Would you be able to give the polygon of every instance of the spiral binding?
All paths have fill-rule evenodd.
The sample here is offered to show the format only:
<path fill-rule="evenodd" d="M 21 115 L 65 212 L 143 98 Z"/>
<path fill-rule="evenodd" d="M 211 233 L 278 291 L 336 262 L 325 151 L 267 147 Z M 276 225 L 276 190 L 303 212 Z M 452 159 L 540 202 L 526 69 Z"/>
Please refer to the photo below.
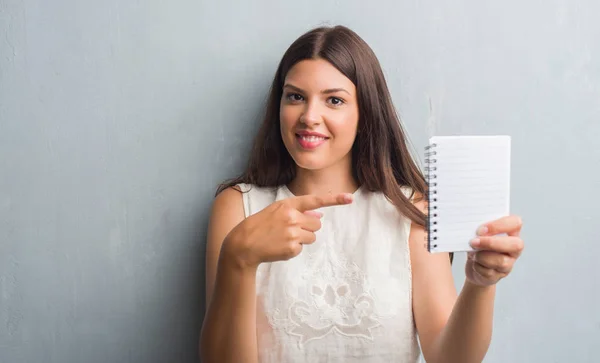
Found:
<path fill-rule="evenodd" d="M 425 147 L 425 177 L 427 185 L 427 192 L 428 212 L 426 224 L 427 226 L 427 237 L 426 235 L 427 248 L 430 252 L 437 248 L 437 240 L 438 208 L 437 204 L 438 200 L 437 189 L 437 174 L 435 173 L 437 169 L 436 165 L 437 161 L 436 157 L 437 153 L 436 149 L 437 144 L 433 143 Z"/>

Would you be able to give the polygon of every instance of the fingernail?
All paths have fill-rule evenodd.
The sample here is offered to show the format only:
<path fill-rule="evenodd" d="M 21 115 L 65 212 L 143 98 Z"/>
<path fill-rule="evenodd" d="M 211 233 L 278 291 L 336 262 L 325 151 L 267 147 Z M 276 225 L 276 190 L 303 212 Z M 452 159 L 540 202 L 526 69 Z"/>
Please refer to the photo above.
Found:
<path fill-rule="evenodd" d="M 477 234 L 480 235 L 484 235 L 489 231 L 488 227 L 484 226 L 482 226 L 477 229 Z"/>
<path fill-rule="evenodd" d="M 353 195 L 351 194 L 345 194 L 344 197 L 344 201 L 348 203 L 353 201 Z"/>
<path fill-rule="evenodd" d="M 470 241 L 470 245 L 475 248 L 479 247 L 481 242 L 479 238 L 475 238 Z"/>

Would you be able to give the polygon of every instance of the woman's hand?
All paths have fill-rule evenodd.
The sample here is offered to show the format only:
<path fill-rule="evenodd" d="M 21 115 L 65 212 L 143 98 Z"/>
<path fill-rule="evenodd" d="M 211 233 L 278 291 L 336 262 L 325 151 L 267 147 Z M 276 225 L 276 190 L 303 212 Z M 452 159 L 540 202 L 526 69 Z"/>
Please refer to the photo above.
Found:
<path fill-rule="evenodd" d="M 324 207 L 348 204 L 352 202 L 352 194 L 341 194 L 321 196 L 309 195 L 290 198 L 275 202 L 259 212 L 247 218 L 239 224 L 228 234 L 223 243 L 221 251 L 221 258 L 231 258 L 237 266 L 244 268 L 256 268 L 260 263 L 287 260 L 296 256 L 301 252 L 303 244 L 311 244 L 316 240 L 315 232 L 321 228 L 320 213 L 313 210 Z"/>
<path fill-rule="evenodd" d="M 496 284 L 499 280 L 505 277 L 511 272 L 516 261 L 521 254 L 524 247 L 524 244 L 520 237 L 520 233 L 522 226 L 522 221 L 520 217 L 516 216 L 508 216 L 485 224 L 477 230 L 478 237 L 471 241 L 471 246 L 475 249 L 474 253 L 469 251 L 465 270 L 467 280 L 475 285 L 484 286 L 488 286 Z"/>

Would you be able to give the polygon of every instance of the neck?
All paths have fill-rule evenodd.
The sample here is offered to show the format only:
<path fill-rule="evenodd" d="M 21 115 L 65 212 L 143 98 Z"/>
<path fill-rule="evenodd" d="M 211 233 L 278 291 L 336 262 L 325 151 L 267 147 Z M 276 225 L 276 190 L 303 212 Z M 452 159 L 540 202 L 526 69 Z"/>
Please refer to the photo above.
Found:
<path fill-rule="evenodd" d="M 352 174 L 350 162 L 344 162 L 321 170 L 310 170 L 297 167 L 296 178 L 287 186 L 294 195 L 305 195 L 310 194 L 319 195 L 343 193 L 355 193 L 359 186 Z"/>

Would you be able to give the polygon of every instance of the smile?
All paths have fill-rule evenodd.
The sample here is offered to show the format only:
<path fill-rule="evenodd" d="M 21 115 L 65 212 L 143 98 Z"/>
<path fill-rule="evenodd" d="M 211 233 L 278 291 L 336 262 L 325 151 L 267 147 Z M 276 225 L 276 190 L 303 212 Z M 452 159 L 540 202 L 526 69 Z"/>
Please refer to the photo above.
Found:
<path fill-rule="evenodd" d="M 305 141 L 310 142 L 315 142 L 325 140 L 327 139 L 325 137 L 313 136 L 302 136 L 298 135 L 298 137 Z"/>
<path fill-rule="evenodd" d="M 323 136 L 307 135 L 300 135 L 296 134 L 296 138 L 299 144 L 302 148 L 307 150 L 311 150 L 315 149 L 320 146 L 328 140 L 328 138 Z"/>

